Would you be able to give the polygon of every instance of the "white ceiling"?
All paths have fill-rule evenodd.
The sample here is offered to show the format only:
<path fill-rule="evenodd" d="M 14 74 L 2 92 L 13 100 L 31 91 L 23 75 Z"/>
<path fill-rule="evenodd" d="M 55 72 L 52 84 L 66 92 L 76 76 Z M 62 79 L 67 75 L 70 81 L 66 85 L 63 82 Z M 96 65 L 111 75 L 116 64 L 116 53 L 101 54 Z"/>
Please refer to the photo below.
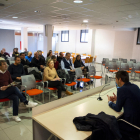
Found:
<path fill-rule="evenodd" d="M 112 29 L 135 28 L 140 27 L 140 0 L 83 0 L 83 4 L 77 4 L 73 3 L 73 0 L 0 0 L 0 3 L 2 3 L 6 5 L 4 7 L 0 6 L 0 28 L 8 28 L 12 29 L 13 28 L 19 31 L 22 26 L 29 27 L 29 30 L 38 30 L 42 31 L 43 27 L 41 25 L 50 24 L 54 25 L 55 29 L 55 30 L 64 29 L 68 29 L 95 28 Z M 86 19 L 90 22 L 88 24 L 84 24 L 81 22 L 85 19 Z M 42 11 L 38 13 L 33 12 L 37 10 L 37 11 Z M 13 19 L 14 16 L 18 17 L 17 19 Z"/>

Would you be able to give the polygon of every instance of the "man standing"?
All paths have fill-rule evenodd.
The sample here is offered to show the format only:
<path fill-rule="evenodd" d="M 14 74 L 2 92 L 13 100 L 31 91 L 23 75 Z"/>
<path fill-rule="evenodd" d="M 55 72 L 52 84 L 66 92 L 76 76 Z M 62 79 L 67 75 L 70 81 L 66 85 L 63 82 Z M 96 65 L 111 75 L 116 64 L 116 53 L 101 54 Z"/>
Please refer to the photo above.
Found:
<path fill-rule="evenodd" d="M 25 60 L 26 58 L 31 64 L 32 59 L 31 55 L 32 57 L 32 52 L 28 52 L 28 56 L 25 56 Z"/>
<path fill-rule="evenodd" d="M 108 96 L 108 103 L 111 108 L 118 112 L 120 112 L 124 107 L 124 113 L 122 117 L 122 119 L 123 119 L 128 122 L 136 126 L 140 127 L 140 90 L 138 86 L 129 82 L 129 76 L 127 72 L 125 71 L 120 71 L 116 73 L 116 85 L 120 88 L 117 88 L 117 97 L 114 93 L 114 96 Z M 136 129 L 130 125 L 127 125 L 127 123 L 121 123 L 123 122 L 119 123 L 119 126 L 122 133 L 125 134 L 129 135 L 130 137 L 135 135 L 136 136 L 138 137 L 138 133 Z M 116 104 L 112 102 L 116 101 Z"/>
<path fill-rule="evenodd" d="M 17 82 L 21 81 L 21 76 L 25 75 L 24 69 L 22 63 L 21 65 L 21 60 L 19 56 L 16 56 L 15 59 L 15 63 L 10 65 L 8 69 L 8 70 L 10 73 L 13 81 L 19 81 Z"/>
<path fill-rule="evenodd" d="M 22 94 L 17 87 L 13 86 L 11 86 L 9 85 L 13 82 L 12 81 L 10 74 L 7 70 L 7 64 L 5 60 L 0 60 L 0 99 L 9 98 L 7 99 L 13 100 L 13 119 L 18 122 L 22 120 L 18 117 L 18 110 L 19 102 L 19 98 L 26 106 L 27 107 L 34 107 L 38 104 L 36 103 L 34 103 L 26 100 L 24 96 Z"/>

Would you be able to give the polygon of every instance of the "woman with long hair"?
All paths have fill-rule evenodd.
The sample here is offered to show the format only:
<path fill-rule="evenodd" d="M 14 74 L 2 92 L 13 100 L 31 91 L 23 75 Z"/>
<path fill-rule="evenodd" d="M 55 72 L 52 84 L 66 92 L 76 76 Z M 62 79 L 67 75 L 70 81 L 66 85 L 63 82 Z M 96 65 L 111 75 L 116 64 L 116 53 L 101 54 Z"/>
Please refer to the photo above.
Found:
<path fill-rule="evenodd" d="M 19 56 L 18 48 L 14 48 L 13 51 L 12 57 Z"/>
<path fill-rule="evenodd" d="M 81 67 L 82 70 L 84 75 L 84 76 L 88 77 L 87 76 L 88 67 L 85 67 L 85 66 L 81 59 L 81 55 L 77 55 L 76 58 L 75 62 L 74 63 L 74 67 L 77 68 Z"/>
<path fill-rule="evenodd" d="M 50 58 L 51 60 L 52 55 L 52 51 L 49 51 L 47 54 L 46 63 L 47 65 L 47 62 Z"/>
<path fill-rule="evenodd" d="M 56 69 L 54 67 L 54 63 L 52 59 L 49 59 L 47 63 L 47 66 L 44 70 L 43 81 L 45 81 L 43 82 L 48 81 L 48 87 L 54 87 L 58 89 L 58 99 L 62 98 L 61 97 L 61 92 L 64 91 L 65 91 L 67 95 L 71 95 L 74 93 L 72 93 L 67 90 L 66 89 L 60 80 L 60 79 L 57 74 Z"/>

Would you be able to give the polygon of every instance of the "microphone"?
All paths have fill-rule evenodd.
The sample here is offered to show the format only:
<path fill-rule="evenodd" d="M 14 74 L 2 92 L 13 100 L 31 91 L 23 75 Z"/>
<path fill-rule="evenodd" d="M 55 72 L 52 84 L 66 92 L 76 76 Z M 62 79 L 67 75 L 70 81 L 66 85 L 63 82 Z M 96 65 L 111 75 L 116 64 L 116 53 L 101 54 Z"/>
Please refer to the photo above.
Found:
<path fill-rule="evenodd" d="M 111 85 L 109 84 L 107 85 L 105 85 L 102 89 L 99 94 L 99 97 L 97 99 L 98 101 L 102 101 L 103 100 L 100 95 L 103 90 L 105 87 Z"/>

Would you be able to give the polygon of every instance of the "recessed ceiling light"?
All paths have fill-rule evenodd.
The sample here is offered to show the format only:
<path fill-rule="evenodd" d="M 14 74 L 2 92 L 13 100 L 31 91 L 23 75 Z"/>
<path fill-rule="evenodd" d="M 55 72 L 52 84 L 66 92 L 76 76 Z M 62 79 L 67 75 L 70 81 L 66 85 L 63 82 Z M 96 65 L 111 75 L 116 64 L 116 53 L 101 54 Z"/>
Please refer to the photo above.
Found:
<path fill-rule="evenodd" d="M 11 17 L 14 18 L 19 18 L 17 17 Z"/>
<path fill-rule="evenodd" d="M 77 3 L 83 3 L 83 1 L 81 0 L 75 0 L 72 2 Z"/>
<path fill-rule="evenodd" d="M 88 23 L 88 20 L 83 20 L 84 23 Z"/>

